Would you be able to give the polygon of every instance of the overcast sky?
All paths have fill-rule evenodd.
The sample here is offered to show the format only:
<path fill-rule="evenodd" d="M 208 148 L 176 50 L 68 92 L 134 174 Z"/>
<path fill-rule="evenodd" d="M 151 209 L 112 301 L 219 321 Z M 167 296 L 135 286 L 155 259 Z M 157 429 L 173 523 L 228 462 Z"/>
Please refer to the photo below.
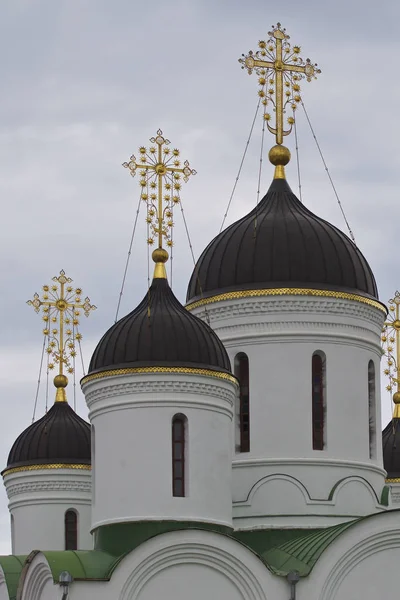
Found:
<path fill-rule="evenodd" d="M 0 62 L 2 90 L 0 102 L 0 187 L 2 214 L 0 224 L 1 326 L 0 341 L 0 462 L 3 469 L 12 443 L 31 420 L 42 344 L 42 321 L 25 302 L 63 268 L 99 308 L 82 326 L 86 365 L 97 341 L 113 321 L 139 193 L 138 185 L 120 165 L 141 145 L 145 145 L 159 127 L 198 172 L 181 193 L 196 258 L 220 228 L 257 103 L 257 80 L 241 70 L 237 59 L 266 37 L 272 25 L 281 20 L 293 42 L 301 45 L 303 57 L 318 63 L 323 72 L 317 81 L 302 86 L 303 98 L 358 244 L 374 270 L 382 299 L 385 303 L 400 285 L 396 245 L 399 219 L 398 179 L 400 123 L 396 101 L 400 92 L 396 68 L 400 47 L 398 36 L 400 4 L 394 0 L 381 0 L 379 7 L 367 0 L 278 2 L 231 0 L 179 0 L 142 2 L 130 0 L 2 0 L 0 15 Z M 303 200 L 312 211 L 347 231 L 306 121 L 299 110 L 298 124 Z M 247 213 L 255 205 L 262 119 L 258 120 L 227 223 Z M 144 295 L 147 284 L 146 230 L 141 214 L 120 315 L 128 313 Z M 176 215 L 173 286 L 182 302 L 193 264 L 180 214 Z M 6 493 L 0 492 L 0 554 L 10 552 Z M 265 159 L 261 189 L 266 192 L 272 177 L 272 168 Z M 286 171 L 293 190 L 298 192 L 295 160 Z M 384 423 L 390 418 L 390 399 L 383 396 Z M 38 417 L 45 413 L 44 388 L 39 396 Z M 78 413 L 88 416 L 82 395 L 78 396 Z M 274 142 L 269 134 L 265 142 L 267 150 Z M 293 136 L 286 144 L 294 150 Z"/>

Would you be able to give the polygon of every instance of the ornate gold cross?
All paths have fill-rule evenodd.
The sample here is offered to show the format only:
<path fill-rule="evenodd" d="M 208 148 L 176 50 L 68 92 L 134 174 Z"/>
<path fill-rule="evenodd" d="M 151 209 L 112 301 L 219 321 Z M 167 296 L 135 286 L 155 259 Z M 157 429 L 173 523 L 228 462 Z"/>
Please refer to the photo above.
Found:
<path fill-rule="evenodd" d="M 53 381 L 57 389 L 56 401 L 66 401 L 65 388 L 69 381 L 64 373 L 64 366 L 69 374 L 75 372 L 70 360 L 75 358 L 76 354 L 75 342 L 81 343 L 82 335 L 76 330 L 79 323 L 80 310 L 83 310 L 83 314 L 88 317 L 91 311 L 95 310 L 97 306 L 91 305 L 88 296 L 82 303 L 81 299 L 82 289 L 71 287 L 72 279 L 66 276 L 62 269 L 59 276 L 52 278 L 54 285 L 43 285 L 42 299 L 36 292 L 32 300 L 27 301 L 27 304 L 32 306 L 38 314 L 42 308 L 44 325 L 43 333 L 46 337 L 48 343 L 46 352 L 53 357 L 55 363 L 59 365 L 59 372 Z M 50 370 L 54 369 L 55 364 L 51 362 L 47 365 Z"/>
<path fill-rule="evenodd" d="M 381 339 L 384 353 L 386 358 L 387 365 L 383 373 L 389 377 L 389 383 L 386 389 L 391 392 L 395 386 L 397 391 L 393 394 L 393 401 L 395 405 L 394 414 L 394 418 L 400 418 L 400 293 L 396 291 L 394 297 L 389 300 L 389 312 L 388 319 L 384 324 L 384 326 Z"/>
<path fill-rule="evenodd" d="M 187 160 L 181 165 L 179 158 L 180 151 L 176 149 L 172 150 L 168 147 L 171 141 L 163 137 L 162 131 L 158 129 L 156 137 L 151 137 L 150 141 L 153 145 L 148 149 L 143 146 L 138 149 L 140 155 L 138 161 L 133 154 L 128 162 L 124 162 L 123 166 L 129 169 L 131 175 L 135 176 L 138 169 L 140 174 L 140 184 L 142 188 L 141 199 L 147 203 L 147 215 L 146 219 L 151 231 L 147 241 L 150 246 L 154 244 L 154 236 L 158 238 L 158 249 L 162 249 L 164 237 L 167 246 L 172 247 L 171 231 L 173 226 L 173 207 L 180 202 L 179 194 L 181 187 L 181 175 L 183 175 L 183 181 L 187 183 L 189 176 L 197 174 L 195 170 L 190 167 Z"/>
<path fill-rule="evenodd" d="M 291 116 L 288 119 L 289 128 L 285 130 L 284 125 L 284 116 L 286 107 L 290 106 L 294 111 L 301 100 L 299 80 L 306 78 L 308 82 L 316 78 L 316 74 L 322 73 L 320 69 L 308 59 L 304 62 L 300 55 L 300 46 L 291 47 L 288 41 L 289 37 L 279 23 L 269 33 L 270 39 L 258 42 L 259 50 L 254 53 L 250 51 L 239 60 L 243 68 L 250 74 L 255 71 L 259 78 L 260 89 L 258 93 L 264 105 L 273 104 L 275 115 L 275 128 L 269 124 L 271 117 L 270 113 L 264 113 L 264 117 L 267 122 L 268 130 L 276 136 L 276 143 L 280 146 L 283 142 L 283 137 L 291 132 L 295 117 Z"/>

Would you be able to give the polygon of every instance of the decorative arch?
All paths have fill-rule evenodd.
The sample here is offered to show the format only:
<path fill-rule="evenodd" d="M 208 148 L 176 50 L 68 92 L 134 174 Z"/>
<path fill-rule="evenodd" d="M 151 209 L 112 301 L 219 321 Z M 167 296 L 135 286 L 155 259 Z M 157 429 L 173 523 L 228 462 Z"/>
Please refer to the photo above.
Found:
<path fill-rule="evenodd" d="M 249 369 L 249 361 L 248 357 L 244 352 L 240 352 L 235 356 L 234 363 L 234 373 L 239 382 L 239 391 L 237 415 L 238 415 L 238 441 L 237 448 L 239 452 L 250 452 L 250 392 Z"/>
<path fill-rule="evenodd" d="M 313 450 L 323 451 L 326 447 L 326 412 L 327 408 L 326 395 L 326 354 L 318 349 L 312 356 L 312 413 L 312 442 Z"/>
<path fill-rule="evenodd" d="M 266 476 L 257 481 L 252 487 L 249 492 L 245 501 L 243 502 L 235 502 L 235 505 L 251 505 L 253 502 L 255 496 L 259 489 L 266 484 L 273 481 L 283 481 L 287 482 L 291 484 L 300 491 L 303 497 L 306 504 L 310 503 L 312 499 L 307 489 L 301 481 L 289 475 L 280 473 L 274 473 Z"/>
<path fill-rule="evenodd" d="M 183 414 L 176 414 L 172 419 L 171 435 L 172 443 L 172 495 L 175 497 L 185 497 L 187 494 L 187 468 L 188 440 L 188 422 L 187 417 Z"/>
<path fill-rule="evenodd" d="M 174 567 L 189 568 L 193 565 L 206 567 L 228 580 L 229 584 L 234 586 L 243 600 L 268 600 L 264 589 L 269 588 L 269 595 L 276 593 L 275 587 L 277 583 L 258 558 L 247 549 L 236 542 L 213 532 L 196 531 L 185 532 L 185 540 L 180 532 L 167 533 L 147 541 L 142 547 L 142 555 L 136 559 L 136 563 L 129 568 L 127 578 L 122 587 L 118 600 L 140 600 L 146 585 L 160 574 Z M 272 582 L 268 586 L 266 580 Z M 117 573 L 113 577 L 115 582 Z"/>
<path fill-rule="evenodd" d="M 390 552 L 399 551 L 400 545 L 400 529 L 393 530 L 375 533 L 361 540 L 341 556 L 330 571 L 322 587 L 321 593 L 318 600 L 335 600 L 336 594 L 344 580 L 355 567 L 370 557 L 385 550 Z"/>
<path fill-rule="evenodd" d="M 65 512 L 64 519 L 64 532 L 65 546 L 65 550 L 78 550 L 78 512 L 74 509 L 69 509 Z"/>
<path fill-rule="evenodd" d="M 0 600 L 9 600 L 9 596 L 5 576 L 2 568 L 0 564 Z"/>
<path fill-rule="evenodd" d="M 44 598 L 51 597 L 54 592 L 54 583 L 52 573 L 46 558 L 41 552 L 36 550 L 31 553 L 27 558 L 24 565 L 19 582 L 16 596 L 16 600 L 41 600 Z M 48 593 L 45 595 L 46 590 Z"/>
<path fill-rule="evenodd" d="M 380 500 L 377 495 L 374 489 L 368 480 L 359 476 L 355 475 L 353 476 L 346 477 L 336 482 L 336 483 L 331 490 L 329 496 L 329 500 L 336 504 L 338 500 L 338 496 L 343 488 L 348 485 L 356 482 L 362 485 L 368 492 L 377 508 L 380 504 Z"/>

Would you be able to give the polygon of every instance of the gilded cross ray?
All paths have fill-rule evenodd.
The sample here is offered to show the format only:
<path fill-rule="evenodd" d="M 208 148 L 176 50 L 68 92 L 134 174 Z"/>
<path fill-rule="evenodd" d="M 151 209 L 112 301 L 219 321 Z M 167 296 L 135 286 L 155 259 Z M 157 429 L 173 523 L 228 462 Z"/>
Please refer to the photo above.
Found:
<path fill-rule="evenodd" d="M 386 366 L 383 373 L 390 379 L 386 389 L 390 392 L 397 389 L 393 396 L 393 400 L 395 404 L 394 417 L 400 418 L 400 292 L 396 291 L 394 297 L 389 300 L 389 312 L 387 320 L 384 324 L 381 338 L 383 350 L 386 360 Z"/>
<path fill-rule="evenodd" d="M 27 304 L 32 306 L 37 314 L 42 310 L 44 325 L 43 333 L 47 340 L 46 353 L 54 360 L 48 363 L 48 369 L 53 370 L 58 363 L 58 374 L 54 382 L 58 390 L 57 401 L 66 401 L 64 389 L 69 382 L 63 370 L 70 374 L 74 373 L 73 360 L 77 354 L 76 347 L 76 342 L 80 343 L 82 336 L 77 330 L 81 311 L 87 318 L 91 311 L 95 310 L 96 306 L 92 305 L 89 298 L 81 299 L 82 288 L 75 288 L 71 285 L 72 279 L 66 276 L 65 272 L 61 270 L 59 276 L 52 278 L 53 284 L 43 286 L 43 292 L 41 298 L 37 292 Z"/>
<path fill-rule="evenodd" d="M 316 64 L 312 64 L 310 59 L 303 60 L 300 56 L 301 48 L 296 45 L 292 47 L 288 41 L 289 37 L 279 23 L 267 34 L 271 37 L 266 41 L 260 40 L 258 44 L 259 49 L 255 52 L 251 51 L 246 55 L 243 54 L 239 61 L 250 75 L 254 70 L 257 75 L 260 88 L 258 93 L 264 106 L 272 105 L 275 116 L 275 126 L 270 125 L 271 114 L 264 111 L 264 117 L 269 131 L 276 136 L 276 143 L 279 145 L 283 143 L 283 137 L 290 134 L 294 121 L 294 116 L 289 116 L 287 120 L 289 127 L 285 130 L 284 115 L 287 107 L 291 107 L 294 112 L 301 101 L 299 82 L 304 78 L 309 82 L 317 76 L 321 71 Z"/>
<path fill-rule="evenodd" d="M 178 149 L 169 149 L 170 141 L 163 136 L 163 132 L 159 129 L 156 136 L 150 139 L 152 146 L 148 149 L 142 145 L 139 149 L 139 159 L 132 155 L 128 162 L 124 162 L 123 166 L 129 170 L 133 177 L 138 171 L 140 175 L 140 185 L 142 189 L 141 198 L 147 205 L 147 213 L 146 220 L 150 229 L 150 234 L 147 241 L 149 245 L 153 245 L 156 237 L 158 241 L 158 248 L 163 248 L 163 237 L 168 247 L 172 246 L 171 232 L 173 225 L 173 207 L 180 202 L 181 178 L 186 183 L 190 176 L 196 174 L 195 170 L 191 168 L 187 159 L 182 164 L 179 158 L 180 153 Z"/>

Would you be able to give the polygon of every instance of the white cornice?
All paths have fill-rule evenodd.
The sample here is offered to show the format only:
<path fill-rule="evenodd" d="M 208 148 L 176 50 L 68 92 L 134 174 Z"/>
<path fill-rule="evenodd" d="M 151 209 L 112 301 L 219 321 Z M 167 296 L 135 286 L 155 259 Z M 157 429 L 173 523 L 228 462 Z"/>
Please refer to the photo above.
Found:
<path fill-rule="evenodd" d="M 164 379 L 151 377 L 147 378 L 130 375 L 121 375 L 108 379 L 98 380 L 85 384 L 85 398 L 90 411 L 90 418 L 103 412 L 108 412 L 130 408 L 156 408 L 168 406 L 206 410 L 222 413 L 232 419 L 232 414 L 236 391 L 236 387 L 230 382 L 212 380 L 206 383 L 203 378 L 199 378 L 176 376 L 169 376 Z"/>
<path fill-rule="evenodd" d="M 376 307 L 354 301 L 335 298 L 308 296 L 287 295 L 283 296 L 267 296 L 252 298 L 231 299 L 193 309 L 193 313 L 205 320 L 208 318 L 214 328 L 215 322 L 233 318 L 239 321 L 241 317 L 260 317 L 264 319 L 273 315 L 282 315 L 284 322 L 289 314 L 296 314 L 303 315 L 302 320 L 307 313 L 315 319 L 315 315 L 328 315 L 340 317 L 341 321 L 347 317 L 363 320 L 372 325 L 381 328 L 384 318 L 384 313 Z"/>
<path fill-rule="evenodd" d="M 271 458 L 267 459 L 263 458 L 250 458 L 248 459 L 234 459 L 232 465 L 234 470 L 235 469 L 254 467 L 267 467 L 274 466 L 278 467 L 299 466 L 305 466 L 314 467 L 318 466 L 323 467 L 336 467 L 341 468 L 343 467 L 352 469 L 372 471 L 381 476 L 386 476 L 386 471 L 381 467 L 372 463 L 345 460 L 341 459 L 327 458 Z"/>

